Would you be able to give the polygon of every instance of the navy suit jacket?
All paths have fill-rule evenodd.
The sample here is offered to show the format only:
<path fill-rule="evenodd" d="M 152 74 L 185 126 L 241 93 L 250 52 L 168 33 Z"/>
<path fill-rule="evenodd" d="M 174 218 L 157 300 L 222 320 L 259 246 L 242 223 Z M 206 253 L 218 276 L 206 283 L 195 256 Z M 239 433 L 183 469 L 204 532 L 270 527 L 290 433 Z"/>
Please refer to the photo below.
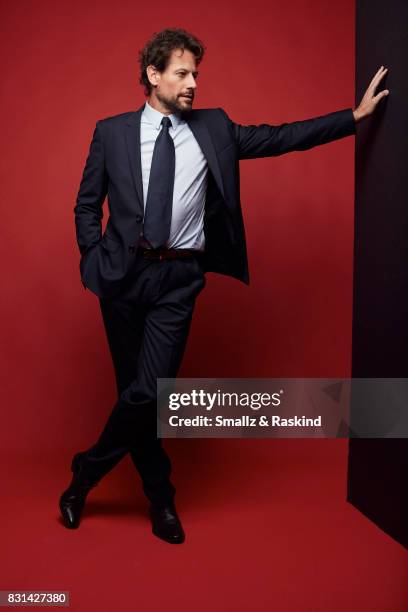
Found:
<path fill-rule="evenodd" d="M 208 109 L 195 109 L 183 115 L 207 160 L 209 168 L 204 217 L 205 249 L 205 269 L 234 277 L 249 285 L 249 276 L 244 227 L 241 208 L 240 195 L 239 160 L 281 155 L 293 151 L 305 150 L 356 133 L 355 121 L 351 107 L 311 119 L 278 125 L 242 125 L 232 122 L 222 108 Z M 140 124 L 144 103 L 137 111 L 127 112 L 97 121 L 74 209 L 77 241 L 81 255 L 80 269 L 82 284 L 100 297 L 110 297 L 118 293 L 135 257 L 144 216 L 140 142 Z M 108 195 L 109 216 L 105 231 L 102 236 L 103 203 Z"/>

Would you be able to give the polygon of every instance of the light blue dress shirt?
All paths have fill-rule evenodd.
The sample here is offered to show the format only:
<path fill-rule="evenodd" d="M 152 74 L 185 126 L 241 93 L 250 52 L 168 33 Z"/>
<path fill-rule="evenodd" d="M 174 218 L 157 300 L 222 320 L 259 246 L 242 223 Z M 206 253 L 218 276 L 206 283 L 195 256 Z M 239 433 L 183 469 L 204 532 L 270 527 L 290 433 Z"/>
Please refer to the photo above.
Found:
<path fill-rule="evenodd" d="M 203 251 L 205 246 L 204 227 L 204 214 L 208 169 L 207 162 L 187 122 L 181 118 L 181 114 L 169 114 L 172 125 L 169 129 L 169 133 L 174 142 L 175 150 L 175 174 L 170 235 L 165 247 L 170 248 L 188 248 Z M 144 208 L 145 209 L 153 151 L 156 139 L 162 127 L 161 122 L 165 115 L 155 109 L 146 101 L 141 117 L 141 156 Z M 141 245 L 145 244 L 142 236 Z"/>

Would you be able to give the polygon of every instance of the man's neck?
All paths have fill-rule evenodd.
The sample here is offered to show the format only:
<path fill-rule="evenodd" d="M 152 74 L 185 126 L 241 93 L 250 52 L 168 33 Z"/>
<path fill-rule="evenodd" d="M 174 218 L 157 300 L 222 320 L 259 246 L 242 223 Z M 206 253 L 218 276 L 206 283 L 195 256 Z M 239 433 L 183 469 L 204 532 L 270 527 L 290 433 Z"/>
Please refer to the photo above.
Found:
<path fill-rule="evenodd" d="M 160 102 L 156 97 L 152 96 L 151 96 L 147 98 L 147 100 L 148 104 L 153 108 L 159 112 L 167 116 L 170 115 L 174 114 L 178 114 L 180 113 L 175 113 L 171 111 Z"/>

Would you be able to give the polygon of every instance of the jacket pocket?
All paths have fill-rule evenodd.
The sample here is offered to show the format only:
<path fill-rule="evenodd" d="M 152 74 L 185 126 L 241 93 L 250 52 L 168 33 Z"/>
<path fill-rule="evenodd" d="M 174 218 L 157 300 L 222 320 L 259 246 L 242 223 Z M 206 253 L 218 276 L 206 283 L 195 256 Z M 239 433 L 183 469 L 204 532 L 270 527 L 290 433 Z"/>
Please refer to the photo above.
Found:
<path fill-rule="evenodd" d="M 114 252 L 118 250 L 120 246 L 119 242 L 115 240 L 105 233 L 102 238 L 100 242 L 101 246 L 107 250 L 111 252 Z"/>

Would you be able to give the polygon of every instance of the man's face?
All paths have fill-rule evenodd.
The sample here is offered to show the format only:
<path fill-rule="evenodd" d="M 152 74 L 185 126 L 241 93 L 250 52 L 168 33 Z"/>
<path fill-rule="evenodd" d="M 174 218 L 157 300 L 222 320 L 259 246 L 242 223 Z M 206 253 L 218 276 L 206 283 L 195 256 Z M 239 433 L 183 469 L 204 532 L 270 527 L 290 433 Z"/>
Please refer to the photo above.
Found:
<path fill-rule="evenodd" d="M 172 52 L 167 68 L 163 72 L 159 72 L 152 67 L 148 67 L 148 74 L 153 86 L 152 96 L 155 96 L 162 106 L 172 113 L 180 111 L 189 112 L 192 108 L 195 92 L 197 86 L 196 79 L 198 75 L 195 57 L 188 49 L 177 49 Z"/>

